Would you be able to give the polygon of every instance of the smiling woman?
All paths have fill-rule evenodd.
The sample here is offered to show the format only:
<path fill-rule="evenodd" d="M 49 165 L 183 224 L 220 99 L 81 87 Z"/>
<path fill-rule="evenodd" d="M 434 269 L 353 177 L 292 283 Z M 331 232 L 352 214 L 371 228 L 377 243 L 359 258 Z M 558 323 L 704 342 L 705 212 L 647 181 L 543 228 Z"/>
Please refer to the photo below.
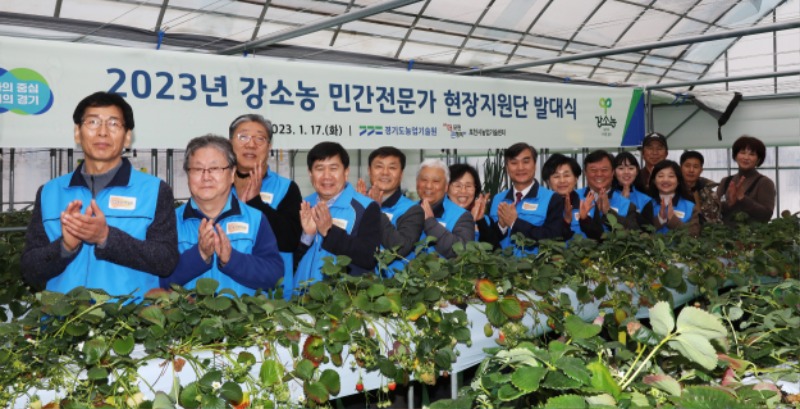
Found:
<path fill-rule="evenodd" d="M 722 213 L 723 219 L 727 224 L 736 223 L 736 214 L 744 213 L 749 220 L 759 222 L 768 222 L 772 216 L 775 203 L 776 192 L 774 181 L 755 170 L 762 165 L 766 157 L 766 149 L 764 143 L 756 137 L 744 135 L 735 141 L 732 148 L 732 157 L 738 165 L 739 172 L 735 175 L 724 178 L 720 183 L 717 193 L 722 205 Z"/>

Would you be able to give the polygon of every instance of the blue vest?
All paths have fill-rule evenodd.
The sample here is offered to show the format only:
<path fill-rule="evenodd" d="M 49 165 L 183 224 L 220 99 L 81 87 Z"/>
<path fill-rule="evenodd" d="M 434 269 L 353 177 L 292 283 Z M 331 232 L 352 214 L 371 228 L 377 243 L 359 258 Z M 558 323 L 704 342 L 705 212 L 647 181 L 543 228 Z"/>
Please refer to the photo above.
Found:
<path fill-rule="evenodd" d="M 393 196 L 397 194 L 398 198 L 393 204 L 387 205 L 384 201 L 381 208 L 382 213 L 388 217 L 392 225 L 396 228 L 397 226 L 397 220 L 407 212 L 416 203 L 402 194 L 399 189 Z M 398 259 L 389 264 L 385 270 L 381 271 L 380 267 L 376 267 L 376 273 L 385 277 L 390 278 L 394 276 L 395 272 L 404 269 L 407 264 L 408 256 L 403 259 Z M 385 249 L 383 245 L 379 248 L 383 250 Z M 411 255 L 415 254 L 413 249 L 412 249 Z"/>
<path fill-rule="evenodd" d="M 333 204 L 328 206 L 333 220 L 333 224 L 345 230 L 348 234 L 352 234 L 353 227 L 359 223 L 368 205 L 374 202 L 369 198 L 360 194 L 348 183 Z M 324 257 L 333 257 L 335 261 L 336 256 L 320 247 L 324 238 L 317 232 L 310 247 L 299 262 L 294 278 L 292 291 L 300 287 L 302 283 L 321 281 L 324 277 L 321 269 L 324 264 Z M 315 193 L 307 196 L 304 200 L 314 205 L 319 201 L 318 195 Z"/>
<path fill-rule="evenodd" d="M 644 193 L 639 191 L 632 187 L 628 198 L 631 203 L 633 203 L 636 208 L 637 212 L 641 213 L 641 212 L 644 207 L 652 198 L 648 195 Z"/>
<path fill-rule="evenodd" d="M 244 254 L 252 254 L 252 249 L 258 238 L 258 234 L 261 221 L 265 216 L 259 211 L 240 201 L 231 193 L 227 204 L 216 220 L 230 240 L 232 248 Z M 198 244 L 198 230 L 203 217 L 195 208 L 192 200 L 176 209 L 178 237 L 178 249 L 181 254 Z M 219 270 L 217 256 L 213 254 L 210 269 L 183 286 L 188 289 L 194 289 L 199 278 L 212 278 L 219 282 L 219 289 L 230 288 L 240 296 L 245 294 L 253 295 L 256 290 L 238 283 L 229 276 Z"/>
<path fill-rule="evenodd" d="M 261 200 L 272 208 L 276 210 L 286 195 L 291 184 L 291 180 L 268 170 L 267 177 L 263 179 L 260 194 Z M 288 300 L 291 297 L 293 285 L 293 254 L 290 252 L 279 252 L 284 262 L 284 279 L 283 283 L 284 291 L 284 298 Z M 281 232 L 275 232 L 276 235 Z"/>
<path fill-rule="evenodd" d="M 684 223 L 688 223 L 691 219 L 693 210 L 695 203 L 680 197 L 677 204 L 673 206 L 673 213 Z M 653 200 L 653 217 L 657 217 L 661 209 L 661 203 L 657 200 Z M 658 233 L 665 233 L 669 231 L 668 227 L 665 225 L 657 230 Z"/>
<path fill-rule="evenodd" d="M 448 231 L 452 233 L 458 220 L 463 214 L 467 212 L 465 209 L 455 204 L 445 195 L 441 203 L 442 209 L 441 214 L 435 216 L 439 224 L 441 224 Z M 435 252 L 435 246 L 430 246 L 425 250 L 430 253 Z M 424 240 L 427 236 L 423 229 L 420 240 Z M 410 260 L 416 257 L 413 252 L 406 258 Z M 436 213 L 438 209 L 434 208 L 434 213 Z"/>
<path fill-rule="evenodd" d="M 517 213 L 519 218 L 535 226 L 542 226 L 546 220 L 550 201 L 555 192 L 544 187 L 535 182 L 529 192 L 516 206 Z M 513 189 L 509 189 L 499 193 L 494 197 L 503 199 L 499 200 L 493 200 L 489 215 L 496 224 L 499 221 L 498 212 L 499 203 L 503 202 L 513 204 L 515 200 Z M 511 239 L 511 228 L 509 228 L 505 237 L 501 240 L 500 244 L 501 248 L 506 248 L 514 245 Z"/>
<path fill-rule="evenodd" d="M 123 163 L 109 185 L 94 198 L 98 206 L 104 214 L 108 225 L 120 229 L 136 239 L 145 240 L 147 231 L 155 216 L 157 199 L 161 182 L 158 178 L 134 170 L 127 160 L 123 158 Z M 159 286 L 159 276 L 95 258 L 95 245 L 83 243 L 79 252 L 63 273 L 49 280 L 46 286 L 47 290 L 65 293 L 79 286 L 102 289 L 112 295 L 125 295 L 131 293 L 140 300 L 146 292 Z M 83 204 L 81 211 L 83 214 L 93 198 L 91 190 L 86 186 L 81 173 L 82 165 L 75 171 L 57 178 L 44 185 L 41 195 L 42 222 L 47 235 L 51 242 L 56 240 L 62 236 L 60 219 L 61 213 L 72 200 L 81 200 Z"/>
<path fill-rule="evenodd" d="M 613 191 L 610 193 L 609 202 L 610 208 L 614 210 L 618 214 L 623 217 L 627 216 L 631 201 L 617 191 Z M 581 199 L 584 201 L 588 192 L 588 188 L 584 187 L 576 191 Z M 589 211 L 589 217 L 594 217 L 596 206 Z M 604 230 L 608 232 L 608 227 L 604 225 Z"/>

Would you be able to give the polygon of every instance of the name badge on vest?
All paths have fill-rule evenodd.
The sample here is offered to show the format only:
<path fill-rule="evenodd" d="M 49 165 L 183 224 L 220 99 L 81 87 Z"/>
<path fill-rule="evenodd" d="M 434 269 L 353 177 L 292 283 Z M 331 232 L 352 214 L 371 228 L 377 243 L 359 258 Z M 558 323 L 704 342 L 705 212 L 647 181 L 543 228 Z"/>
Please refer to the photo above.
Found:
<path fill-rule="evenodd" d="M 249 233 L 249 224 L 244 222 L 231 222 L 226 225 L 226 234 L 230 235 L 231 234 L 235 234 L 240 233 L 245 234 Z"/>
<path fill-rule="evenodd" d="M 384 212 L 384 213 L 388 218 L 390 221 L 390 223 L 393 219 L 393 214 L 391 213 Z"/>
<path fill-rule="evenodd" d="M 334 218 L 332 218 L 332 224 L 344 230 L 347 230 L 348 221 L 344 219 Z"/>
<path fill-rule="evenodd" d="M 674 215 L 678 217 L 679 219 L 683 219 L 685 216 L 685 212 L 677 210 L 674 210 Z"/>
<path fill-rule="evenodd" d="M 274 196 L 272 193 L 266 192 L 260 192 L 260 194 L 261 200 L 267 204 L 271 205 L 273 200 Z"/>
<path fill-rule="evenodd" d="M 522 210 L 529 211 L 536 211 L 538 208 L 538 203 L 534 203 L 524 202 L 522 204 Z"/>
<path fill-rule="evenodd" d="M 132 197 L 118 196 L 112 195 L 109 200 L 109 205 L 107 206 L 111 209 L 126 210 L 134 210 L 136 207 L 136 197 Z"/>

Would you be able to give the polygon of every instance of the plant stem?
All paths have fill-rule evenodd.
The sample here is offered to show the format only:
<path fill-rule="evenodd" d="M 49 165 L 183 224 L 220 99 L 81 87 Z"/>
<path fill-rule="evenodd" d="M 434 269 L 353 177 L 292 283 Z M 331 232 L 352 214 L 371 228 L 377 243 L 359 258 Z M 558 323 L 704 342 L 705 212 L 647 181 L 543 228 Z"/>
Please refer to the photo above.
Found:
<path fill-rule="evenodd" d="M 634 373 L 621 385 L 621 389 L 625 390 L 630 383 L 635 379 L 644 367 L 646 363 L 650 360 L 661 347 L 673 337 L 673 334 L 670 334 L 661 341 L 641 363 Z"/>

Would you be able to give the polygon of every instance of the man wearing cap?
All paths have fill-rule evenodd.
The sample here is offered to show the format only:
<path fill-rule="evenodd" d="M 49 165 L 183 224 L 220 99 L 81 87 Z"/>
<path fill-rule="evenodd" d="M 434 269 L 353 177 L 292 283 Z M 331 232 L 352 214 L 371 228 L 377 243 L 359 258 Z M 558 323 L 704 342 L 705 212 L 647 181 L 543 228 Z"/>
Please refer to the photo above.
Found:
<path fill-rule="evenodd" d="M 665 136 L 657 132 L 649 133 L 643 140 L 642 145 L 642 156 L 644 165 L 638 175 L 638 182 L 647 189 L 651 173 L 655 165 L 661 161 L 666 159 L 668 155 L 668 146 Z"/>

